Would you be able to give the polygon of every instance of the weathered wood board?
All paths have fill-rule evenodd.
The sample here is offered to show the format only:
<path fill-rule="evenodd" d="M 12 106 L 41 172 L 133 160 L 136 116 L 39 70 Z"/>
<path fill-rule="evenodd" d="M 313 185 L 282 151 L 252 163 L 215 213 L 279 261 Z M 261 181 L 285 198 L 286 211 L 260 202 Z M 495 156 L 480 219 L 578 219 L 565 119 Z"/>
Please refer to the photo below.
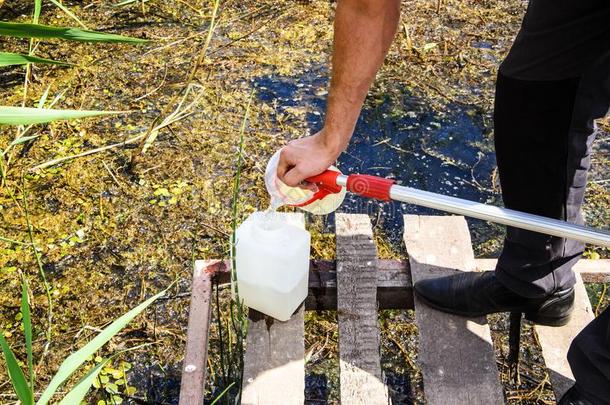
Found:
<path fill-rule="evenodd" d="M 420 348 L 419 361 L 423 375 L 425 397 L 429 405 L 459 404 L 470 405 L 479 404 L 483 405 L 504 404 L 504 397 L 495 360 L 489 328 L 484 317 L 470 319 L 437 311 L 427 306 L 415 297 L 415 311 L 419 334 Z M 404 239 L 409 258 L 413 282 L 453 274 L 462 271 L 474 271 L 476 267 L 469 233 L 465 219 L 458 216 L 423 216 L 405 215 L 404 220 Z"/>
<path fill-rule="evenodd" d="M 575 336 L 591 321 L 595 318 L 581 276 L 577 272 L 576 277 L 577 281 L 575 287 L 575 301 L 574 310 L 568 324 L 561 327 L 554 327 L 535 325 L 535 329 L 541 346 L 545 363 L 548 368 L 552 386 L 557 400 L 574 384 L 574 378 L 567 360 L 567 354 L 570 345 Z"/>
<path fill-rule="evenodd" d="M 258 316 L 250 318 L 244 358 L 243 387 L 241 405 L 302 405 L 304 401 L 305 378 L 304 369 L 304 308 L 302 304 L 291 319 L 285 322 L 281 322 L 268 317 Z M 304 227 L 304 218 L 302 214 L 282 214 L 291 216 L 291 221 Z"/>
<path fill-rule="evenodd" d="M 377 299 L 378 309 L 413 309 L 413 304 L 411 274 L 408 261 L 392 259 L 379 259 L 377 271 Z M 329 260 L 311 260 L 310 264 L 309 285 L 309 293 L 305 301 L 305 310 L 337 310 L 336 281 L 336 262 Z M 574 267 L 575 271 L 581 275 L 584 282 L 610 282 L 610 259 L 595 260 L 581 259 Z M 223 265 L 218 268 L 214 276 L 216 281 L 221 284 L 226 284 L 230 282 L 230 261 L 222 261 Z M 498 259 L 475 259 L 476 266 L 479 271 L 494 270 Z"/>
<path fill-rule="evenodd" d="M 383 380 L 380 363 L 380 341 L 377 310 L 377 252 L 372 236 L 371 224 L 368 215 L 360 215 L 336 214 L 337 256 L 337 297 L 340 363 L 340 392 L 342 404 L 357 405 L 385 405 L 389 403 L 388 392 Z"/>
<path fill-rule="evenodd" d="M 208 338 L 210 318 L 212 285 L 211 280 L 211 274 L 207 273 L 210 262 L 199 260 L 195 262 L 192 283 L 191 301 L 189 313 L 187 340 L 185 358 L 183 363 L 180 395 L 179 400 L 179 405 L 202 404 L 205 391 L 205 386 L 207 362 Z"/>

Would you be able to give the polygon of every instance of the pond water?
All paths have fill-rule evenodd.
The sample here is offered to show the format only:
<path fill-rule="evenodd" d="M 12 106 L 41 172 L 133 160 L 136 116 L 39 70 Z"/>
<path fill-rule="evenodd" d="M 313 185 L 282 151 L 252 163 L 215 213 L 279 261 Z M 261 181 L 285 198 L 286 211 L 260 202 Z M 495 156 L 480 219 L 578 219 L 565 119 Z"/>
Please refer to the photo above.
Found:
<path fill-rule="evenodd" d="M 458 104 L 449 104 L 444 112 L 435 112 L 425 100 L 412 96 L 408 89 L 399 89 L 390 94 L 386 93 L 381 96 L 370 96 L 364 107 L 349 147 L 339 158 L 338 167 L 345 173 L 358 173 L 375 175 L 395 179 L 398 184 L 480 202 L 498 203 L 499 195 L 492 187 L 492 177 L 495 166 L 492 142 L 489 135 L 491 122 L 477 107 Z M 328 72 L 324 66 L 312 66 L 301 75 L 293 77 L 269 76 L 258 78 L 255 83 L 259 100 L 276 106 L 276 114 L 294 114 L 303 120 L 304 132 L 314 133 L 322 127 L 328 79 Z M 432 214 L 433 210 L 403 203 L 374 201 L 349 194 L 343 204 L 336 212 L 369 213 L 373 222 L 393 244 L 400 244 L 402 239 L 402 214 Z M 480 221 L 470 221 L 471 226 L 478 229 L 478 239 L 497 235 L 497 229 L 487 227 Z M 326 221 L 328 230 L 332 231 L 333 217 L 329 216 Z"/>

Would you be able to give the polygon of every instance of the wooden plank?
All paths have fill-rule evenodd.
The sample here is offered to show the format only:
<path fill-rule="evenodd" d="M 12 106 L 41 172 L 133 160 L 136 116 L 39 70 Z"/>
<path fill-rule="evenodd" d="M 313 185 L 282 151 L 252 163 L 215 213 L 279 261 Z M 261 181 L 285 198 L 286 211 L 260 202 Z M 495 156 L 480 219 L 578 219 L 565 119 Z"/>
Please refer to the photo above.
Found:
<path fill-rule="evenodd" d="M 340 363 L 340 392 L 342 404 L 356 405 L 365 404 L 380 405 L 389 403 L 388 392 L 383 380 L 380 363 L 380 341 L 376 303 L 377 281 L 376 269 L 377 251 L 372 236 L 371 224 L 368 215 L 336 214 L 337 256 L 337 297 Z"/>
<path fill-rule="evenodd" d="M 241 405 L 302 405 L 304 401 L 305 378 L 304 369 L 304 308 L 302 304 L 289 321 L 282 322 L 253 311 L 251 312 L 244 358 L 243 387 Z M 304 227 L 304 216 L 300 214 L 282 214 L 290 216 L 291 221 Z"/>
<path fill-rule="evenodd" d="M 207 261 L 199 260 L 195 262 L 193 276 L 187 335 L 186 352 L 182 370 L 181 386 L 179 400 L 180 405 L 202 404 L 204 399 L 207 364 L 208 337 L 211 308 L 211 296 L 212 288 L 211 277 L 219 261 Z"/>
<path fill-rule="evenodd" d="M 460 404 L 504 404 L 504 398 L 492 345 L 490 332 L 485 317 L 473 318 L 466 318 L 437 311 L 427 306 L 415 296 L 415 311 L 420 343 L 419 361 L 423 375 L 424 389 L 427 403 L 431 405 Z M 405 215 L 404 220 L 404 239 L 409 256 L 412 276 L 414 282 L 456 273 L 460 271 L 475 271 L 475 264 L 469 232 L 464 218 L 456 216 L 421 216 Z"/>
<path fill-rule="evenodd" d="M 535 325 L 535 330 L 538 337 L 556 398 L 559 399 L 574 383 L 574 378 L 567 360 L 567 353 L 570 345 L 575 336 L 591 321 L 595 318 L 581 276 L 577 272 L 576 277 L 577 281 L 575 287 L 575 306 L 570 320 L 568 324 L 561 327 L 552 327 Z"/>
<path fill-rule="evenodd" d="M 397 260 L 379 259 L 377 273 L 377 300 L 379 309 L 413 309 L 413 302 L 411 276 L 408 262 L 403 260 Z M 329 260 L 310 260 L 308 296 L 305 301 L 305 310 L 337 310 L 336 262 Z M 215 280 L 222 285 L 230 282 L 230 264 L 227 259 L 217 271 Z"/>
<path fill-rule="evenodd" d="M 408 262 L 400 260 L 377 260 L 377 303 L 378 309 L 413 309 L 413 298 L 411 278 Z M 337 310 L 337 275 L 334 261 L 312 261 L 310 266 L 309 285 L 309 292 L 305 304 L 306 310 Z"/>
<path fill-rule="evenodd" d="M 377 275 L 377 303 L 379 309 L 413 309 L 413 296 L 410 269 L 408 261 L 400 260 L 379 259 Z M 335 261 L 329 260 L 314 260 L 310 261 L 309 290 L 305 303 L 305 310 L 337 310 L 336 282 L 336 268 Z M 574 270 L 581 275 L 585 282 L 610 282 L 610 259 L 595 260 L 583 259 L 576 264 Z M 224 261 L 224 266 L 220 267 L 215 277 L 218 283 L 225 284 L 230 282 L 230 262 Z M 477 269 L 481 271 L 494 270 L 497 259 L 475 259 Z"/>
<path fill-rule="evenodd" d="M 576 273 L 580 273 L 583 281 L 590 283 L 605 283 L 610 282 L 610 259 L 601 259 L 597 260 L 589 259 L 581 259 L 574 265 L 573 269 Z M 490 259 L 486 258 L 484 259 L 476 259 L 477 268 L 481 271 L 494 270 L 498 259 Z"/>

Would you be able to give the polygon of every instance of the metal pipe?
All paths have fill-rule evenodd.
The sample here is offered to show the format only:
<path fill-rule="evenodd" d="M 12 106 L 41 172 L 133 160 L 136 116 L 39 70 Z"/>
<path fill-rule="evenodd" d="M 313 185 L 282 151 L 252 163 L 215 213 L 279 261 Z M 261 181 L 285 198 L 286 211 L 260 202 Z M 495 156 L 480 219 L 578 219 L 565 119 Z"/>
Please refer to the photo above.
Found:
<path fill-rule="evenodd" d="M 555 236 L 577 240 L 605 247 L 610 247 L 610 232 L 598 230 L 583 226 L 541 216 L 484 204 L 407 187 L 394 185 L 390 190 L 390 199 L 427 207 L 457 214 L 489 221 L 514 227 Z"/>
<path fill-rule="evenodd" d="M 390 199 L 399 201 L 484 220 L 518 228 L 560 237 L 577 240 L 600 246 L 610 247 L 610 232 L 595 229 L 559 220 L 480 203 L 403 186 L 392 185 L 390 189 Z M 336 180 L 337 185 L 346 187 L 348 175 L 339 175 Z"/>

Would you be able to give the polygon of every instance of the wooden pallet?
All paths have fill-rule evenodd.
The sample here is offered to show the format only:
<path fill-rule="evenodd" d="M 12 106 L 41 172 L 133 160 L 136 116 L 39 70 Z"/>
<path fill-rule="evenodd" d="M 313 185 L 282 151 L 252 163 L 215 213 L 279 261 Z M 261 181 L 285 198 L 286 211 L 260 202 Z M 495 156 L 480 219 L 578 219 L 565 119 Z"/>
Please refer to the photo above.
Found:
<path fill-rule="evenodd" d="M 337 262 L 312 261 L 310 269 L 309 296 L 288 322 L 278 322 L 251 310 L 246 347 L 242 401 L 243 405 L 299 405 L 304 403 L 304 310 L 336 309 L 338 313 L 340 369 L 340 396 L 342 404 L 389 404 L 389 394 L 380 365 L 378 316 L 378 308 L 414 308 L 420 336 L 419 363 L 424 378 L 424 393 L 428 404 L 503 404 L 505 400 L 500 383 L 489 330 L 484 317 L 472 319 L 447 314 L 431 309 L 413 298 L 412 281 L 463 271 L 490 270 L 496 262 L 488 259 L 474 260 L 467 224 L 462 216 L 405 216 L 404 238 L 410 261 L 378 260 L 369 219 L 366 215 L 336 214 Z M 197 261 L 193 278 L 193 290 L 180 399 L 181 405 L 202 403 L 205 390 L 206 354 L 212 276 L 220 283 L 229 282 L 228 262 L 219 261 Z M 610 281 L 610 261 L 582 261 L 575 268 L 578 274 L 576 310 L 570 324 L 561 328 L 536 327 L 555 393 L 558 398 L 574 381 L 566 361 L 567 350 L 572 339 L 593 316 L 582 281 Z"/>

